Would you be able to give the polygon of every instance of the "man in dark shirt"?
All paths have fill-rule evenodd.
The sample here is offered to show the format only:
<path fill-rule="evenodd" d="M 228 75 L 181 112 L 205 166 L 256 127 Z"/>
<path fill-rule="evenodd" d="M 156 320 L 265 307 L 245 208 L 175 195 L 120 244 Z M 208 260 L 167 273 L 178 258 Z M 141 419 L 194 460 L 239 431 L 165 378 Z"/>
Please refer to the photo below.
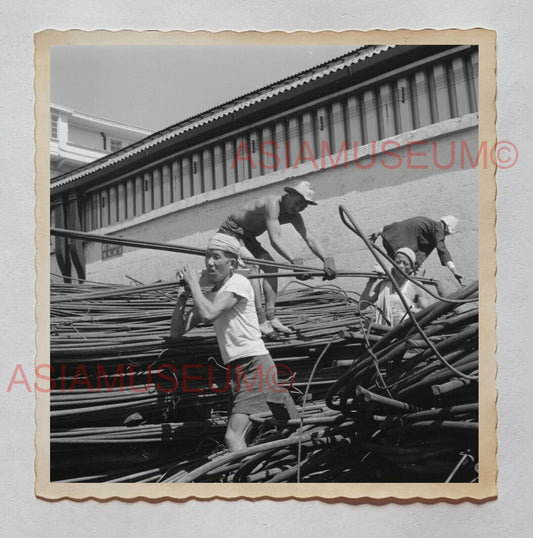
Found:
<path fill-rule="evenodd" d="M 432 251 L 436 249 L 442 265 L 447 267 L 460 283 L 464 276 L 458 272 L 445 243 L 445 236 L 454 233 L 459 219 L 450 215 L 436 220 L 420 216 L 387 225 L 380 232 L 372 234 L 369 238 L 374 242 L 381 234 L 383 246 L 390 258 L 394 258 L 394 254 L 399 248 L 407 247 L 413 250 L 416 255 L 415 269 L 419 268 Z"/>

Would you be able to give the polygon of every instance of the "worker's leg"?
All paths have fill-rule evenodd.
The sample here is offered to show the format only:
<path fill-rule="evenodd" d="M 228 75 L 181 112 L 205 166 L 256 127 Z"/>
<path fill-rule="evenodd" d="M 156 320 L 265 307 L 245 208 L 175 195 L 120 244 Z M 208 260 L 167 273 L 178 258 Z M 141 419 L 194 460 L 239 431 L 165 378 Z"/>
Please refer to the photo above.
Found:
<path fill-rule="evenodd" d="M 254 293 L 254 297 L 256 310 L 258 318 L 259 324 L 263 324 L 266 320 L 265 310 L 262 303 L 262 292 L 261 285 L 262 279 L 258 278 L 250 279 L 250 280 Z M 258 265 L 249 265 L 250 275 L 257 275 L 260 273 Z"/>
<path fill-rule="evenodd" d="M 238 450 L 244 449 L 247 447 L 245 439 L 248 431 L 251 425 L 251 422 L 248 415 L 240 413 L 231 413 L 225 435 L 225 441 L 226 445 L 231 452 Z"/>
<path fill-rule="evenodd" d="M 258 316 L 260 324 L 266 320 L 264 309 L 262 305 L 261 279 L 255 278 L 250 280 L 254 293 L 254 297 L 256 309 Z M 241 258 L 254 258 L 253 254 L 241 243 L 241 246 L 239 254 Z M 248 268 L 250 275 L 256 275 L 260 273 L 258 265 L 252 264 L 246 264 L 247 269 Z"/>
<path fill-rule="evenodd" d="M 254 278 L 250 280 L 254 294 L 254 299 L 257 316 L 258 316 L 259 326 L 262 335 L 271 338 L 277 336 L 272 326 L 268 320 L 262 302 L 262 283 L 263 279 L 258 278 Z M 255 256 L 250 252 L 246 246 L 241 245 L 240 256 L 246 258 L 254 258 Z M 259 266 L 254 264 L 247 265 L 250 275 L 258 275 L 260 272 Z"/>
<path fill-rule="evenodd" d="M 274 329 L 280 332 L 288 334 L 292 332 L 289 328 L 282 324 L 280 320 L 276 317 L 275 310 L 278 288 L 278 277 L 268 278 L 266 275 L 276 273 L 278 272 L 278 268 L 274 267 L 261 266 L 265 274 L 265 279 L 263 281 L 263 287 L 265 298 L 265 308 L 266 318 L 270 323 Z M 271 261 L 275 261 L 270 254 L 266 251 L 261 254 L 260 258 Z"/>
<path fill-rule="evenodd" d="M 231 389 L 232 395 L 231 410 L 225 437 L 226 444 L 230 451 L 240 450 L 246 448 L 246 436 L 252 424 L 248 416 L 258 413 L 263 413 L 269 410 L 266 400 L 266 392 L 269 388 L 267 377 L 275 365 L 270 355 L 266 354 L 232 361 L 228 365 L 231 377 Z"/>
<path fill-rule="evenodd" d="M 278 285 L 277 278 L 268 278 L 267 275 L 277 273 L 278 269 L 275 267 L 262 266 L 261 268 L 265 274 L 265 278 L 263 280 L 263 287 L 265 298 L 265 308 L 267 319 L 273 319 L 275 316 L 275 305 L 277 297 Z M 264 251 L 259 258 L 270 261 L 275 261 L 268 252 Z"/>

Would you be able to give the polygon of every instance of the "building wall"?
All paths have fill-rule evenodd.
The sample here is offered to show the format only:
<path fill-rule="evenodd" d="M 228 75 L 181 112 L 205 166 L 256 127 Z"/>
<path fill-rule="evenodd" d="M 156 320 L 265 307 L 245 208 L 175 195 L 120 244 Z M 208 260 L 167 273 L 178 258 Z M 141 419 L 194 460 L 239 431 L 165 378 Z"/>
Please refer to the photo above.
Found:
<path fill-rule="evenodd" d="M 123 134 L 116 134 L 110 133 L 106 126 L 102 126 L 100 131 L 92 125 L 90 128 L 75 124 L 70 124 L 68 130 L 68 143 L 98 150 L 105 154 L 114 151 L 119 148 L 112 147 L 112 141 L 121 143 L 124 146 L 129 145 L 141 136 L 133 137 L 128 137 Z M 106 146 L 104 150 L 104 140 L 102 136 L 103 131 L 106 139 Z"/>
<path fill-rule="evenodd" d="M 437 217 L 453 213 L 462 220 L 461 232 L 448 240 L 458 266 L 469 278 L 477 277 L 477 172 L 460 161 L 464 143 L 469 154 L 477 154 L 477 104 L 478 62 L 477 49 L 468 46 L 439 49 L 421 61 L 409 55 L 391 71 L 389 66 L 366 77 L 349 76 L 339 88 L 333 79 L 325 84 L 308 81 L 305 96 L 297 101 L 290 91 L 264 109 L 260 100 L 243 116 L 233 114 L 233 120 L 226 121 L 227 110 L 206 130 L 205 117 L 174 130 L 175 141 L 152 153 L 126 153 L 127 167 L 121 162 L 108 169 L 95 167 L 93 180 L 85 180 L 76 193 L 79 215 L 73 222 L 65 221 L 66 227 L 142 240 L 204 246 L 209 236 L 234 209 L 263 194 L 281 193 L 287 182 L 308 179 L 315 185 L 320 205 L 303 213 L 311 230 L 337 260 L 338 268 L 368 272 L 375 263 L 360 241 L 339 221 L 338 204 L 347 205 L 367 232 L 375 231 L 390 222 L 418 215 Z M 143 282 L 171 279 L 186 256 L 90 243 L 86 247 L 87 279 L 123 283 L 128 276 Z M 318 266 L 302 241 L 290 227 L 284 233 L 293 253 Z M 449 272 L 440 268 L 436 255 L 427 262 L 428 276 L 445 277 L 454 284 Z M 452 143 L 456 143 L 456 159 L 448 165 Z M 187 130 L 205 129 L 188 140 Z M 438 151 L 438 163 L 433 163 L 433 143 Z M 63 192 L 67 183 L 58 182 L 56 193 Z M 163 133 L 161 142 L 167 142 L 168 133 Z M 351 282 L 351 287 L 360 287 L 361 282 Z"/>
<path fill-rule="evenodd" d="M 68 131 L 69 143 L 83 146 L 99 150 L 104 152 L 103 141 L 102 135 L 97 131 L 84 128 L 83 127 L 71 124 Z M 108 146 L 105 150 L 109 151 Z"/>
<path fill-rule="evenodd" d="M 396 136 L 477 112 L 477 82 L 478 60 L 477 51 L 460 47 L 438 54 L 422 64 L 408 64 L 391 73 L 386 71 L 378 77 L 368 80 L 353 79 L 348 87 L 336 92 L 327 91 L 319 97 L 303 99 L 281 113 L 275 105 L 266 117 L 251 119 L 216 136 L 209 134 L 198 144 L 180 147 L 177 143 L 176 151 L 142 167 L 115 174 L 111 173 L 102 181 L 91 184 L 84 192 L 83 230 L 93 231 L 134 220 L 141 215 L 153 216 L 159 209 L 213 191 L 219 191 L 230 185 L 251 181 L 277 170 L 286 177 L 292 169 L 313 156 L 320 160 L 326 149 L 332 153 Z"/>
<path fill-rule="evenodd" d="M 469 279 L 477 279 L 478 203 L 478 173 L 469 160 L 468 152 L 475 161 L 478 146 L 477 113 L 465 116 L 398 135 L 376 145 L 369 144 L 358 149 L 359 161 L 355 164 L 353 150 L 346 153 L 346 168 L 342 157 L 335 165 L 326 157 L 323 168 L 320 162 L 307 162 L 296 168 L 281 170 L 171 204 L 127 222 L 104 228 L 98 232 L 144 241 L 167 242 L 203 248 L 209 236 L 234 209 L 261 195 L 281 193 L 288 180 L 292 184 L 303 179 L 311 181 L 315 188 L 319 205 L 305 209 L 303 216 L 308 227 L 321 242 L 327 252 L 335 257 L 339 269 L 355 271 L 371 271 L 375 262 L 361 240 L 342 224 L 338 212 L 339 204 L 346 207 L 366 233 L 379 230 L 385 224 L 419 215 L 437 218 L 452 213 L 460 219 L 457 233 L 447 239 L 448 247 L 459 269 Z M 164 252 L 125 248 L 122 255 L 102 260 L 102 244 L 91 243 L 86 246 L 88 279 L 105 282 L 128 282 L 126 275 L 144 283 L 173 279 L 177 268 L 185 262 L 202 267 L 202 258 Z M 291 226 L 283 226 L 283 237 L 295 255 L 303 258 L 308 265 L 321 266 Z M 428 277 L 444 278 L 451 290 L 456 284 L 448 270 L 442 267 L 435 252 L 426 263 Z M 351 279 L 342 283 L 356 290 L 362 287 L 361 279 Z M 268 237 L 265 233 L 259 240 L 269 249 Z"/>
<path fill-rule="evenodd" d="M 75 111 L 52 105 L 50 115 L 51 125 L 50 153 L 51 161 L 50 174 L 52 178 L 78 168 L 119 149 L 119 145 L 126 146 L 152 133 L 146 130 L 80 114 Z M 106 140 L 105 149 L 102 133 L 104 133 Z"/>

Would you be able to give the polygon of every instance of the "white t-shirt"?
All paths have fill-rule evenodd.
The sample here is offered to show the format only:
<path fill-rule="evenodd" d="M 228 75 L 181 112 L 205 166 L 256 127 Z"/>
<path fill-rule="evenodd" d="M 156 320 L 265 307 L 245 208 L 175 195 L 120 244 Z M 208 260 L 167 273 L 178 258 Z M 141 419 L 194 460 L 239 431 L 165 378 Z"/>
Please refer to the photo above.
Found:
<path fill-rule="evenodd" d="M 389 324 L 393 326 L 397 325 L 402 321 L 408 317 L 406 310 L 398 294 L 390 281 L 383 281 L 380 285 L 380 291 L 375 305 L 380 309 L 376 313 L 376 323 L 384 324 Z M 411 311 L 416 312 L 420 311 L 420 306 L 418 302 L 419 288 L 408 280 L 399 288 Z"/>
<path fill-rule="evenodd" d="M 267 354 L 268 352 L 262 340 L 255 306 L 253 289 L 248 279 L 239 274 L 234 274 L 217 292 L 215 296 L 225 292 L 232 293 L 237 296 L 238 300 L 234 307 L 222 313 L 213 323 L 224 364 L 236 359 Z"/>

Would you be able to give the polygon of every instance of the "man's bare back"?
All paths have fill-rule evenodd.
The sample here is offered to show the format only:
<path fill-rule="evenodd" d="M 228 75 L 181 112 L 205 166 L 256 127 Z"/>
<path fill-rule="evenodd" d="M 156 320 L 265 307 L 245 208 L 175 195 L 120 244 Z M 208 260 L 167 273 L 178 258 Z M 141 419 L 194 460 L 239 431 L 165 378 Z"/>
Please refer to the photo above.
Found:
<path fill-rule="evenodd" d="M 233 212 L 230 217 L 245 230 L 257 237 L 262 234 L 267 230 L 267 221 L 269 217 L 277 217 L 280 224 L 293 223 L 301 219 L 299 212 L 290 213 L 285 209 L 282 203 L 282 195 L 266 195 L 252 201 Z"/>
<path fill-rule="evenodd" d="M 278 254 L 293 265 L 303 265 L 301 259 L 294 257 L 292 251 L 282 238 L 281 225 L 290 223 L 303 239 L 309 248 L 324 264 L 325 279 L 335 278 L 336 274 L 334 259 L 326 256 L 320 244 L 307 229 L 300 213 L 309 205 L 317 205 L 314 201 L 314 189 L 309 182 L 303 181 L 296 185 L 284 187 L 284 195 L 265 195 L 238 208 L 220 225 L 219 232 L 236 237 L 242 245 L 243 257 L 274 261 L 271 255 L 256 238 L 267 231 L 271 245 Z M 252 280 L 259 323 L 262 334 L 268 336 L 276 331 L 291 333 L 290 329 L 284 326 L 275 316 L 275 306 L 278 285 L 277 278 L 265 277 L 261 282 L 257 279 Z M 276 267 L 262 267 L 262 271 L 272 273 L 278 272 Z M 262 302 L 261 285 L 265 299 L 265 308 L 263 309 Z M 254 270 L 260 271 L 257 265 Z"/>

